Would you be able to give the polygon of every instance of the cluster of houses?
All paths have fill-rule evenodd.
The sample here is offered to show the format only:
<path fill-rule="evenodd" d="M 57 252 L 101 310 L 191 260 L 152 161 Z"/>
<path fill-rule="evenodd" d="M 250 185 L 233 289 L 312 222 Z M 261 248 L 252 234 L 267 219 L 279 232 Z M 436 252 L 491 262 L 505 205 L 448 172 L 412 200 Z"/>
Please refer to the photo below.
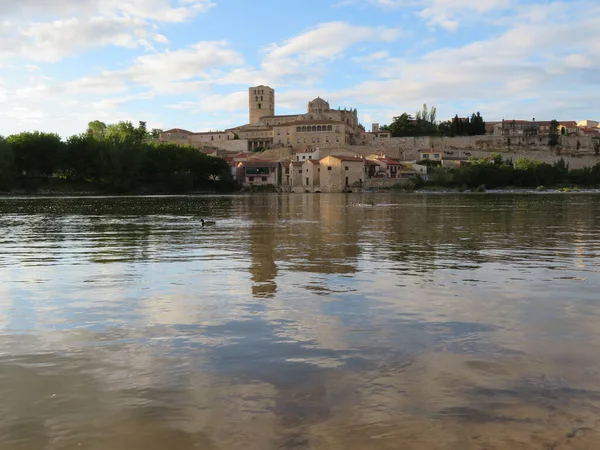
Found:
<path fill-rule="evenodd" d="M 498 136 L 546 136 L 550 133 L 551 125 L 551 121 L 536 121 L 534 117 L 531 121 L 527 120 L 504 120 L 497 122 L 486 122 L 486 134 L 490 134 Z M 600 137 L 600 122 L 591 120 L 584 120 L 579 122 L 573 121 L 558 121 L 558 134 L 570 136 L 583 136 Z"/>
<path fill-rule="evenodd" d="M 402 162 L 382 154 L 365 156 L 345 154 L 330 154 L 321 158 L 319 148 L 298 151 L 291 160 L 271 161 L 258 159 L 257 154 L 253 153 L 243 153 L 225 158 L 232 170 L 232 174 L 236 180 L 246 186 L 252 186 L 273 185 L 284 191 L 291 192 L 348 192 L 367 187 L 376 181 L 383 182 L 390 186 L 402 180 L 420 175 L 426 176 L 427 167 L 413 162 Z"/>
<path fill-rule="evenodd" d="M 195 132 L 174 128 L 160 133 L 159 141 L 192 146 L 209 155 L 224 158 L 228 163 L 235 178 L 244 185 L 274 185 L 282 190 L 294 192 L 344 192 L 374 185 L 381 186 L 420 174 L 426 177 L 426 167 L 415 162 L 425 160 L 434 161 L 444 166 L 461 166 L 468 163 L 469 151 L 462 151 L 456 156 L 451 143 L 415 145 L 411 153 L 416 161 L 400 161 L 379 153 L 361 157 L 347 149 L 353 146 L 368 147 L 364 154 L 376 148 L 398 148 L 390 133 L 373 123 L 369 132 L 359 122 L 357 108 L 332 108 L 328 102 L 319 97 L 309 101 L 306 112 L 284 115 L 275 114 L 276 103 L 275 90 L 268 86 L 261 85 L 248 88 L 249 122 L 223 131 Z M 544 143 L 551 128 L 551 122 L 531 120 L 507 120 L 486 123 L 487 144 L 494 146 L 502 145 Z M 558 133 L 563 136 L 587 136 L 600 141 L 600 122 L 586 120 L 581 122 L 569 121 L 558 123 Z M 285 151 L 291 157 L 265 157 L 262 152 L 269 149 Z M 475 145 L 486 148 L 486 143 L 478 136 L 473 136 Z M 421 151 L 425 147 L 432 151 Z"/>

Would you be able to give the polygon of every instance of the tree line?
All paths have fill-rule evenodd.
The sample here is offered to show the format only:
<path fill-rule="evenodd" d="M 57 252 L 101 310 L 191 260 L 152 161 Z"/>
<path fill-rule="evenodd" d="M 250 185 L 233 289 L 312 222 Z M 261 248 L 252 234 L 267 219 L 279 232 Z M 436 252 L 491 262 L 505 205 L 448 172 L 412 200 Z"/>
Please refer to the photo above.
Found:
<path fill-rule="evenodd" d="M 452 120 L 438 122 L 436 119 L 437 111 L 435 106 L 430 108 L 424 103 L 422 110 L 416 112 L 414 116 L 405 112 L 399 116 L 394 117 L 392 122 L 388 125 L 382 125 L 381 130 L 390 132 L 393 137 L 439 136 L 446 136 L 450 137 L 459 136 L 467 136 L 482 135 L 486 133 L 485 121 L 479 112 L 473 114 L 469 117 L 460 118 L 457 114 Z"/>
<path fill-rule="evenodd" d="M 141 192 L 179 193 L 197 190 L 226 190 L 234 187 L 229 165 L 223 159 L 208 156 L 193 147 L 147 141 L 150 136 L 159 134 L 160 130 L 147 131 L 145 122 L 140 122 L 136 128 L 131 122 L 121 122 L 107 126 L 100 121 L 90 122 L 87 132 L 62 140 L 56 133 L 25 132 L 0 138 L 0 189 L 5 191 L 13 189 L 37 189 L 49 181 L 89 187 L 116 193 Z"/>
<path fill-rule="evenodd" d="M 466 166 L 453 168 L 439 167 L 429 167 L 429 177 L 428 184 L 445 187 L 471 189 L 480 187 L 491 189 L 505 187 L 536 188 L 572 185 L 586 187 L 593 187 L 600 186 L 600 162 L 591 167 L 569 170 L 569 167 L 562 158 L 553 164 L 546 163 L 525 158 L 518 158 L 514 162 L 510 159 L 505 159 L 497 153 L 492 153 L 489 157 L 473 160 Z"/>

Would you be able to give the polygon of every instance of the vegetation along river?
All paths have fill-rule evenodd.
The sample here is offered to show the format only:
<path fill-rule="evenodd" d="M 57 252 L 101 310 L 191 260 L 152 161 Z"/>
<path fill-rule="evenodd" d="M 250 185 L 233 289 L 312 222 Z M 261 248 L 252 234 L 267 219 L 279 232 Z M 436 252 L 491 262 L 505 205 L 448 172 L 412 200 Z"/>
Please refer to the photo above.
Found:
<path fill-rule="evenodd" d="M 594 194 L 349 194 L 241 196 L 82 198 L 0 198 L 0 450 L 290 449 L 488 449 L 600 449 L 600 195 Z M 200 218 L 217 221 L 214 226 L 200 227 Z"/>

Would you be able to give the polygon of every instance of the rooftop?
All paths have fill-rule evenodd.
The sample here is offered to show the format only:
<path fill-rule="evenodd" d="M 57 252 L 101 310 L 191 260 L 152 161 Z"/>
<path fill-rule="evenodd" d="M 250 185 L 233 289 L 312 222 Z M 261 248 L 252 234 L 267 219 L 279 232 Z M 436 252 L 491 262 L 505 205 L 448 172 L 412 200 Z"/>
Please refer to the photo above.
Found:
<path fill-rule="evenodd" d="M 354 162 L 364 162 L 363 158 L 361 157 L 346 155 L 328 155 L 331 157 L 337 159 L 341 161 Z"/>
<path fill-rule="evenodd" d="M 178 128 L 174 128 L 165 131 L 162 133 L 176 133 L 191 134 L 189 135 L 193 134 L 193 133 L 187 130 Z"/>

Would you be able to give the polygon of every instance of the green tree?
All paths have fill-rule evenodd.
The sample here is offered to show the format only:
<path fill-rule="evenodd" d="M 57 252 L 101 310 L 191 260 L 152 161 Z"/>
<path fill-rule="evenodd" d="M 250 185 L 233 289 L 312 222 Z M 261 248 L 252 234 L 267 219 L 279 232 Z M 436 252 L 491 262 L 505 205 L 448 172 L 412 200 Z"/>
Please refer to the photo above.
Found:
<path fill-rule="evenodd" d="M 14 154 L 10 146 L 3 136 L 0 136 L 0 190 L 8 190 L 12 187 L 15 174 L 15 167 Z"/>
<path fill-rule="evenodd" d="M 8 136 L 7 141 L 10 145 L 15 156 L 15 162 L 18 173 L 30 177 L 49 177 L 63 164 L 63 158 L 64 144 L 59 136 L 54 133 L 45 133 L 36 131 L 34 132 L 24 132 L 19 134 Z"/>
<path fill-rule="evenodd" d="M 548 142 L 550 146 L 554 146 L 558 145 L 559 141 L 559 131 L 558 133 L 559 122 L 556 120 L 552 120 L 550 123 L 549 135 L 549 139 Z"/>
<path fill-rule="evenodd" d="M 385 131 L 389 131 L 393 137 L 399 137 L 414 136 L 414 120 L 412 116 L 407 113 L 403 113 L 399 116 L 394 117 L 391 124 L 382 126 L 381 130 Z"/>
<path fill-rule="evenodd" d="M 98 120 L 94 120 L 94 121 L 88 123 L 88 134 L 90 134 L 94 137 L 100 139 L 104 137 L 107 127 L 105 123 Z"/>
<path fill-rule="evenodd" d="M 153 128 L 150 133 L 150 137 L 154 139 L 158 139 L 163 131 L 162 129 Z"/>

